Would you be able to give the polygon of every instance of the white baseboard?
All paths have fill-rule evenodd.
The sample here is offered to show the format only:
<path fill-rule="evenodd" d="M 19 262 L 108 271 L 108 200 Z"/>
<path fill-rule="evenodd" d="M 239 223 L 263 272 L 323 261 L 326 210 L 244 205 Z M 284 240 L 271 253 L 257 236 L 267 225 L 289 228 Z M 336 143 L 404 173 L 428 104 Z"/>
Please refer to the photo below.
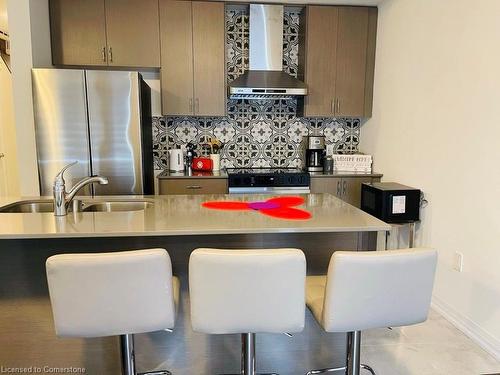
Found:
<path fill-rule="evenodd" d="M 480 346 L 497 360 L 500 361 L 500 340 L 492 335 L 470 319 L 457 311 L 451 306 L 438 297 L 433 296 L 431 307 L 435 310 L 456 327 Z"/>

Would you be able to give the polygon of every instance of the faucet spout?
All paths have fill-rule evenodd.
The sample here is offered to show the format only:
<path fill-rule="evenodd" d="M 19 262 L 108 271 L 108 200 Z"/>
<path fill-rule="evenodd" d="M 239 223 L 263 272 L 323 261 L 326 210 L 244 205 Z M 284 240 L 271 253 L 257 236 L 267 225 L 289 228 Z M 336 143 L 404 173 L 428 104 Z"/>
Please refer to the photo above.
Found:
<path fill-rule="evenodd" d="M 71 164 L 64 167 L 57 175 L 54 181 L 53 189 L 54 201 L 54 216 L 63 216 L 67 215 L 67 211 L 70 204 L 73 199 L 78 192 L 79 191 L 88 184 L 97 183 L 105 185 L 109 182 L 106 177 L 98 176 L 87 177 L 81 180 L 73 186 L 71 190 L 67 194 L 66 192 L 64 176 L 64 171 L 68 168 L 77 163 L 75 162 Z"/>
<path fill-rule="evenodd" d="M 91 177 L 87 177 L 81 180 L 71 188 L 71 189 L 66 195 L 66 203 L 68 207 L 76 194 L 84 187 L 89 184 L 96 183 L 98 183 L 102 185 L 107 185 L 109 182 L 107 178 L 105 177 L 97 176 L 93 176 Z"/>

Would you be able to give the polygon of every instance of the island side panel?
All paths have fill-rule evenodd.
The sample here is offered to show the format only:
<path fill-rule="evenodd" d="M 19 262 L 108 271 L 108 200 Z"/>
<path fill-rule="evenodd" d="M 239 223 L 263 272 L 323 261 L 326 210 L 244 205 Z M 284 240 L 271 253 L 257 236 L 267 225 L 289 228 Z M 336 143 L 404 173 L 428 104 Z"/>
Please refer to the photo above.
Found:
<path fill-rule="evenodd" d="M 66 253 L 117 251 L 159 247 L 166 248 L 171 256 L 175 275 L 180 276 L 182 285 L 182 298 L 176 330 L 171 334 L 160 332 L 136 336 L 138 368 L 142 371 L 155 368 L 163 363 L 169 368 L 185 374 L 196 369 L 188 367 L 199 362 L 200 354 L 206 362 L 201 373 L 228 373 L 238 368 L 239 354 L 239 338 L 235 335 L 208 336 L 194 333 L 190 329 L 187 275 L 189 256 L 192 250 L 198 247 L 213 247 L 233 249 L 291 247 L 300 248 L 305 252 L 308 264 L 308 274 L 325 274 L 332 252 L 339 250 L 375 250 L 372 234 L 351 232 L 347 233 L 269 234 L 202 236 L 94 238 L 60 239 L 0 240 L 0 328 L 2 332 L 0 339 L 0 365 L 13 367 L 46 365 L 61 367 L 73 366 L 86 368 L 88 373 L 120 374 L 119 346 L 116 338 L 82 339 L 59 339 L 55 336 L 45 274 L 45 260 L 53 254 Z M 266 353 L 262 355 L 261 363 L 279 372 L 292 374 L 294 368 L 318 367 L 333 361 L 341 365 L 344 353 L 337 351 L 338 346 L 343 347 L 344 335 L 324 335 L 308 312 L 305 331 L 289 339 L 281 335 L 263 335 L 261 349 Z M 336 347 L 337 352 L 329 356 L 313 354 L 326 345 Z M 312 351 L 311 345 L 318 346 L 318 350 Z M 295 353 L 291 359 L 290 353 Z"/>

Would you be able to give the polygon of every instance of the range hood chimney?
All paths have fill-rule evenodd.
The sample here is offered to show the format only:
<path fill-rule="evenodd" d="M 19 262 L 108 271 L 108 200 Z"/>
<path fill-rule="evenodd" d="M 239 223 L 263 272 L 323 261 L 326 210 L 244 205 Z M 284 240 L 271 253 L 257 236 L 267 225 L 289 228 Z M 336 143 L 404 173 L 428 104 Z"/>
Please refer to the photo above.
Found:
<path fill-rule="evenodd" d="M 306 84 L 284 72 L 282 64 L 283 56 L 283 19 L 284 7 L 280 5 L 273 5 L 251 4 L 250 9 L 249 70 L 229 84 L 229 96 L 233 99 L 254 99 L 281 98 L 295 96 L 303 96 L 307 94 Z"/>

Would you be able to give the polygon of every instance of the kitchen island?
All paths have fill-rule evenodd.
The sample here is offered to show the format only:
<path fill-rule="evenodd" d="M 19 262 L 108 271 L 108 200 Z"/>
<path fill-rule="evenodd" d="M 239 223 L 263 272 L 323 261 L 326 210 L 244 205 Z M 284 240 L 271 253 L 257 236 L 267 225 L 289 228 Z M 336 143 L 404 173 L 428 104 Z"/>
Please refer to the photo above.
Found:
<path fill-rule="evenodd" d="M 58 339 L 54 332 L 45 276 L 45 260 L 51 255 L 61 253 L 114 251 L 156 247 L 166 248 L 171 256 L 175 275 L 180 276 L 182 288 L 178 319 L 173 333 L 161 332 L 136 335 L 137 366 L 141 372 L 155 368 L 168 368 L 176 374 L 207 374 L 236 372 L 239 367 L 239 335 L 209 336 L 192 332 L 190 328 L 187 280 L 187 267 L 190 252 L 197 247 L 244 248 L 281 247 L 298 247 L 306 253 L 309 274 L 325 273 L 332 252 L 338 250 L 376 250 L 378 233 L 389 230 L 388 225 L 329 194 L 302 195 L 305 203 L 297 208 L 310 212 L 311 218 L 304 220 L 284 220 L 265 215 L 257 210 L 231 211 L 214 210 L 203 207 L 202 202 L 235 200 L 247 202 L 264 201 L 270 196 L 248 195 L 213 195 L 126 197 L 148 202 L 142 210 L 109 212 L 72 212 L 64 217 L 55 217 L 50 213 L 0 213 L 0 322 L 2 333 L 0 340 L 0 365 L 7 367 L 46 366 L 57 367 L 85 367 L 88 374 L 120 374 L 119 344 L 117 338 L 81 339 Z M 290 338 L 283 335 L 260 335 L 258 349 L 259 369 L 272 370 L 285 374 L 303 374 L 308 369 L 331 364 L 343 364 L 345 335 L 325 335 L 308 312 L 305 331 Z M 13 203 L 19 199 L 0 200 L 0 207 Z M 120 200 L 124 197 L 105 197 L 97 200 Z"/>

